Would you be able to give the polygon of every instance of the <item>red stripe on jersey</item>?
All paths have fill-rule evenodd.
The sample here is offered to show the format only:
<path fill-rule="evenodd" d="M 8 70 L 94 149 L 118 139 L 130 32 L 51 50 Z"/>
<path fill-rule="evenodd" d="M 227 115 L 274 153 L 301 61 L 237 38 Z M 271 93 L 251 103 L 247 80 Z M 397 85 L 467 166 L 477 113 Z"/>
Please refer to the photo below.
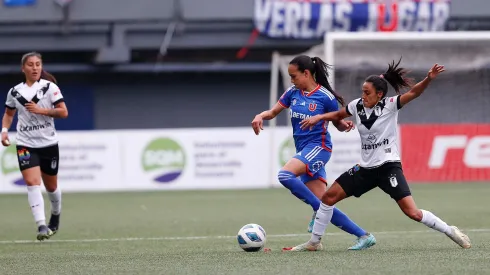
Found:
<path fill-rule="evenodd" d="M 307 97 L 311 97 L 310 96 L 321 88 L 321 85 L 318 85 L 314 90 L 307 94 Z"/>
<path fill-rule="evenodd" d="M 285 108 L 289 108 L 289 107 L 284 105 L 281 101 L 278 101 L 279 104 Z"/>

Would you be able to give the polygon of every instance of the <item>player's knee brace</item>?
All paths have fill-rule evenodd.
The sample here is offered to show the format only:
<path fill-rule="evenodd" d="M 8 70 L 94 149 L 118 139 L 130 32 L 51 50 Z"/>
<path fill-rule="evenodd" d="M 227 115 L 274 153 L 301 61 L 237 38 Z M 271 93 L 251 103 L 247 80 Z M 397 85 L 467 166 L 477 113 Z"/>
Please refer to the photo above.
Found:
<path fill-rule="evenodd" d="M 284 170 L 280 170 L 278 174 L 278 179 L 281 183 L 281 184 L 287 188 L 289 188 L 291 184 L 291 180 L 296 178 L 296 175 L 293 173 L 289 171 Z"/>

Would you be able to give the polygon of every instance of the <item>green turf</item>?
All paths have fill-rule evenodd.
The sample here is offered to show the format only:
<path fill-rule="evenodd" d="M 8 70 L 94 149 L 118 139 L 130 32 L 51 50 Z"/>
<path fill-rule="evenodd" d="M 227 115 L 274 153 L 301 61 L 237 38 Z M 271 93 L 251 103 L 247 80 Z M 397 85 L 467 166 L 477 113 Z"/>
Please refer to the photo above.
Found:
<path fill-rule="evenodd" d="M 35 237 L 35 228 L 25 195 L 0 195 L 0 214 L 3 218 L 0 233 L 0 274 L 490 274 L 490 213 L 489 209 L 490 184 L 463 184 L 458 185 L 413 185 L 412 190 L 419 207 L 432 211 L 448 222 L 466 230 L 473 243 L 473 248 L 466 250 L 461 249 L 446 237 L 404 217 L 391 199 L 377 189 L 358 199 L 349 199 L 337 205 L 360 225 L 375 234 L 378 244 L 370 250 L 357 252 L 345 250 L 355 239 L 333 227 L 329 227 L 328 232 L 333 234 L 325 238 L 326 251 L 311 253 L 282 253 L 279 248 L 301 243 L 309 239 L 306 229 L 312 211 L 283 189 L 260 190 L 210 191 L 92 194 L 64 194 L 61 232 L 49 241 L 41 243 L 31 242 Z M 240 227 L 247 223 L 259 223 L 269 234 L 267 245 L 273 252 L 246 253 L 240 250 L 234 236 Z M 295 236 L 273 236 L 282 234 L 299 234 Z M 187 238 L 203 236 L 200 240 Z M 185 237 L 172 239 L 168 237 Z"/>

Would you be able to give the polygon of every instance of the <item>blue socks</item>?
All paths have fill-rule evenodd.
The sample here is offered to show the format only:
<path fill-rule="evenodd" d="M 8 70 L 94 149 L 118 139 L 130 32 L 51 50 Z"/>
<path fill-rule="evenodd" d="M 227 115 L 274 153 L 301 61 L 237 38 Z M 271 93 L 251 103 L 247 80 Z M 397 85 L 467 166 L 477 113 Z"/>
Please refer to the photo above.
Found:
<path fill-rule="evenodd" d="M 317 211 L 319 208 L 321 203 L 319 199 L 314 195 L 302 181 L 298 179 L 294 173 L 284 170 L 280 170 L 278 176 L 278 178 L 282 185 L 291 191 L 291 193 L 299 199 L 311 206 L 313 209 L 313 211 Z"/>
<path fill-rule="evenodd" d="M 291 193 L 299 199 L 311 206 L 314 212 L 319 209 L 321 202 L 308 188 L 302 181 L 298 179 L 294 173 L 285 170 L 281 170 L 278 175 L 278 178 L 282 185 L 291 191 Z M 358 237 L 364 236 L 368 233 L 361 228 L 355 223 L 346 215 L 343 212 L 336 208 L 334 208 L 331 223 L 336 226 L 340 229 L 346 232 L 354 235 Z"/>
<path fill-rule="evenodd" d="M 333 211 L 333 215 L 331 219 L 331 223 L 340 229 L 346 232 L 356 236 L 358 238 L 362 236 L 367 235 L 367 232 L 351 220 L 347 215 L 337 208 L 335 207 Z"/>

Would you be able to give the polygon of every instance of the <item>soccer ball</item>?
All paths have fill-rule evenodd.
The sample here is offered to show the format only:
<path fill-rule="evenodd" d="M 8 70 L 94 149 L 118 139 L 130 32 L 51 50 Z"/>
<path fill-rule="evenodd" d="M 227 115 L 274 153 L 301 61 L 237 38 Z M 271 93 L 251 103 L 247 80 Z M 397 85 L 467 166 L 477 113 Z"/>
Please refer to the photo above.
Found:
<path fill-rule="evenodd" d="M 238 244 L 244 251 L 249 252 L 253 252 L 260 251 L 264 246 L 266 242 L 266 233 L 264 229 L 260 225 L 256 224 L 247 224 L 240 229 L 237 236 Z"/>

